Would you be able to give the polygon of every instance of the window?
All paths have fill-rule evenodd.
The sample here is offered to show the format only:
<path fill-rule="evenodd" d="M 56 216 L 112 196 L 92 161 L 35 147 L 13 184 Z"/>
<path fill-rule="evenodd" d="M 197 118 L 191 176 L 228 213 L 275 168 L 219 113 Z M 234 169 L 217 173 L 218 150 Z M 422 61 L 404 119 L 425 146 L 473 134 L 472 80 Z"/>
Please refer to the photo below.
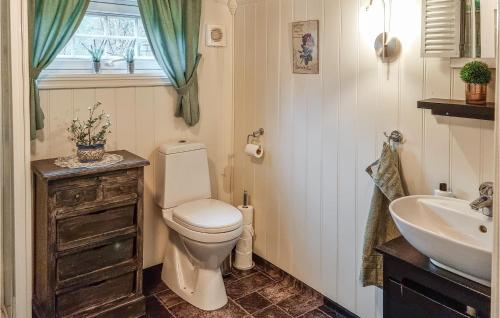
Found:
<path fill-rule="evenodd" d="M 55 60 L 47 69 L 47 73 L 66 74 L 88 73 L 92 71 L 91 56 L 85 47 L 94 44 L 100 45 L 105 42 L 104 52 L 101 62 L 102 73 L 126 73 L 127 66 L 124 57 L 125 50 L 133 45 L 135 53 L 135 69 L 137 73 L 162 72 L 153 55 L 144 30 L 136 0 L 95 0 L 90 2 L 87 12 L 75 34 Z"/>

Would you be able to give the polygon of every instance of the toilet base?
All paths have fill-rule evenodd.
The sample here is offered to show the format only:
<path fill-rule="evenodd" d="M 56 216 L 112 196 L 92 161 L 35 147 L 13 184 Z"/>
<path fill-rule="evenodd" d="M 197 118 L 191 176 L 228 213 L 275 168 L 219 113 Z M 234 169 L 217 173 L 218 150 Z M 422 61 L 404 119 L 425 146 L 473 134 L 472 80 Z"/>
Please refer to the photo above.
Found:
<path fill-rule="evenodd" d="M 206 311 L 210 311 L 218 309 L 226 305 L 228 301 L 220 267 L 213 269 L 207 269 L 196 266 L 191 261 L 186 250 L 177 233 L 169 232 L 172 243 L 167 245 L 161 277 L 166 286 L 180 297 L 194 306 Z"/>

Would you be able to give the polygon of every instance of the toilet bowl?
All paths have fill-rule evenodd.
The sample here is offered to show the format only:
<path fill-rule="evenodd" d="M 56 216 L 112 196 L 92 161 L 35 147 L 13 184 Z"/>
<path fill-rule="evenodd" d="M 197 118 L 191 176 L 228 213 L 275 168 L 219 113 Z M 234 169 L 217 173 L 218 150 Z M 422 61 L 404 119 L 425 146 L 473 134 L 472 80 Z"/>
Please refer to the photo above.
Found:
<path fill-rule="evenodd" d="M 224 306 L 228 301 L 220 267 L 222 263 L 229 255 L 236 244 L 243 231 L 242 216 L 240 211 L 234 207 L 224 202 L 212 199 L 210 195 L 210 183 L 208 173 L 208 163 L 205 146 L 200 143 L 182 143 L 160 146 L 157 156 L 156 183 L 157 192 L 155 196 L 156 202 L 161 208 L 163 219 L 168 231 L 167 242 L 165 249 L 162 273 L 161 278 L 169 288 L 179 296 L 191 304 L 203 310 L 215 310 Z"/>
<path fill-rule="evenodd" d="M 175 215 L 175 209 L 166 209 L 162 211 L 163 219 L 169 230 L 162 272 L 162 279 L 170 289 L 182 298 L 193 305 L 204 310 L 214 310 L 222 307 L 228 302 L 220 268 L 221 264 L 234 247 L 242 233 L 242 219 L 238 210 L 234 211 L 234 216 L 231 221 L 236 220 L 230 230 L 225 229 L 224 223 L 219 227 L 206 227 L 196 230 L 176 220 Z M 232 206 L 216 200 L 202 200 L 189 203 L 226 209 L 230 213 Z M 208 209 L 204 212 L 199 209 L 200 215 L 205 213 L 208 215 L 218 213 Z"/>

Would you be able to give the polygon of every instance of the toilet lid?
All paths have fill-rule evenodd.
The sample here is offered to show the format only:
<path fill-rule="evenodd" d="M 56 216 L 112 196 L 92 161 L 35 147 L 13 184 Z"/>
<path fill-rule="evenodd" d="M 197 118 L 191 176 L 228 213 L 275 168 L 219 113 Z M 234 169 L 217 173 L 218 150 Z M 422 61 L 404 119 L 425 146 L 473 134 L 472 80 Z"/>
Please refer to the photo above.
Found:
<path fill-rule="evenodd" d="M 178 223 L 194 231 L 205 233 L 220 233 L 232 231 L 238 229 L 242 224 L 242 215 L 240 211 L 234 207 L 224 202 L 211 199 L 202 199 L 183 204 L 173 209 L 173 220 Z"/>

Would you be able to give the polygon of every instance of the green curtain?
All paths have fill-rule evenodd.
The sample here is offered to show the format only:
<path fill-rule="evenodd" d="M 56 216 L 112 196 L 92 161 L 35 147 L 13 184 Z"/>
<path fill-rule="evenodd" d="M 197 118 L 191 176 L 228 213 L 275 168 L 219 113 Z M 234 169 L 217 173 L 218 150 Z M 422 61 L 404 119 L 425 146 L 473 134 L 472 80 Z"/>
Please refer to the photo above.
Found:
<path fill-rule="evenodd" d="M 30 107 L 31 139 L 36 139 L 36 131 L 44 128 L 44 115 L 40 107 L 39 94 L 37 86 L 37 79 L 43 69 L 51 63 L 68 42 L 77 29 L 84 16 L 90 1 L 91 0 L 29 0 L 29 27 L 30 45 L 29 49 L 30 63 Z"/>
<path fill-rule="evenodd" d="M 198 122 L 200 117 L 198 95 L 197 69 L 201 56 L 198 52 L 198 45 L 200 28 L 201 0 L 138 0 L 140 10 L 144 27 L 155 57 L 172 82 L 178 93 L 178 100 L 176 112 L 176 117 L 183 117 L 188 126 L 193 126 Z"/>

